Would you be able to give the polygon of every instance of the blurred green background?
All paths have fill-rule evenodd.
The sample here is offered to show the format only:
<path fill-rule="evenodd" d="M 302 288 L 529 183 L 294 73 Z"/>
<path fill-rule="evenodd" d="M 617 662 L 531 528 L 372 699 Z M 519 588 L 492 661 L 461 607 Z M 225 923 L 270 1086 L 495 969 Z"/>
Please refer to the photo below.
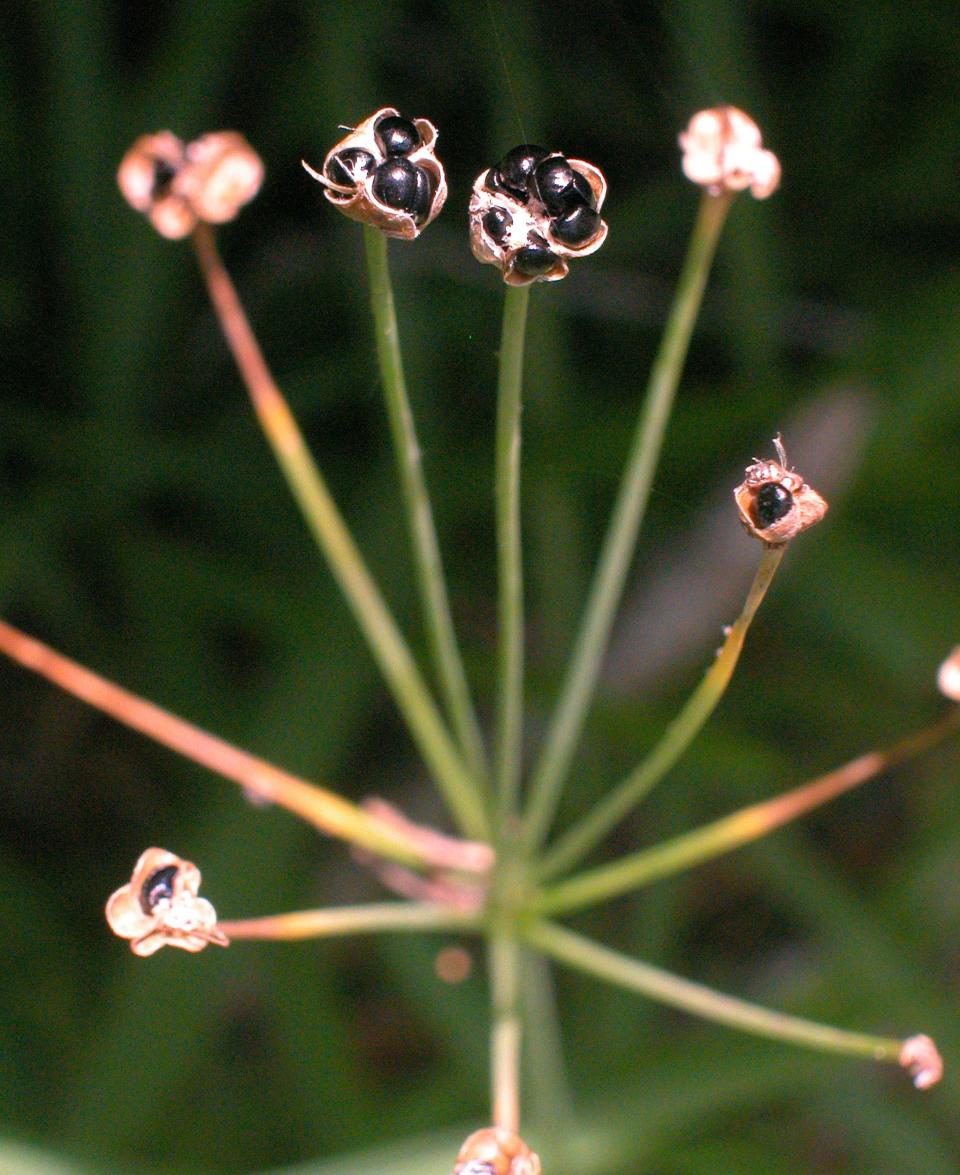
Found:
<path fill-rule="evenodd" d="M 728 492 L 779 428 L 797 465 L 833 502 L 825 523 L 795 544 L 750 636 L 740 672 L 704 736 L 615 841 L 620 850 L 661 838 L 795 783 L 931 721 L 944 707 L 934 688 L 935 667 L 960 634 L 958 406 L 960 23 L 955 4 L 683 3 L 641 5 L 245 2 L 15 3 L 0 14 L 0 125 L 6 155 L 1 283 L 4 368 L 0 425 L 0 590 L 4 615 L 88 665 L 261 755 L 355 796 L 384 794 L 423 818 L 440 818 L 431 790 L 350 618 L 286 493 L 209 311 L 188 245 L 164 242 L 119 199 L 113 175 L 126 146 L 142 131 L 240 129 L 266 160 L 265 189 L 220 240 L 266 352 L 368 557 L 417 649 L 423 650 L 372 348 L 359 230 L 328 207 L 298 161 L 318 163 L 345 125 L 388 103 L 436 122 L 451 189 L 447 210 L 418 243 L 391 247 L 410 384 L 468 667 L 488 720 L 495 634 L 491 501 L 493 397 L 501 286 L 467 251 L 465 208 L 473 176 L 523 139 L 597 162 L 610 179 L 608 244 L 560 285 L 534 289 L 525 416 L 531 746 L 553 699 L 697 204 L 679 171 L 676 135 L 696 108 L 727 100 L 754 114 L 784 166 L 783 189 L 765 204 L 739 199 L 718 255 L 607 671 L 561 819 L 568 821 L 637 759 L 694 684 L 741 600 L 759 552 L 738 526 Z M 225 918 L 376 897 L 377 885 L 335 846 L 3 662 L 0 684 L 0 1135 L 43 1150 L 0 1152 L 3 1172 L 134 1172 L 446 1172 L 460 1138 L 486 1120 L 486 1016 L 482 958 L 465 984 L 448 988 L 432 972 L 439 939 L 256 945 L 139 961 L 105 930 L 101 906 L 147 844 L 163 844 L 202 865 L 205 891 Z M 739 1037 L 564 973 L 557 987 L 577 1111 L 569 1140 L 611 1175 L 955 1172 L 960 1168 L 957 748 L 947 746 L 761 844 L 575 921 L 606 942 L 729 992 L 850 1028 L 898 1036 L 925 1030 L 941 1043 L 949 1074 L 933 1093 L 917 1095 L 901 1073 Z"/>

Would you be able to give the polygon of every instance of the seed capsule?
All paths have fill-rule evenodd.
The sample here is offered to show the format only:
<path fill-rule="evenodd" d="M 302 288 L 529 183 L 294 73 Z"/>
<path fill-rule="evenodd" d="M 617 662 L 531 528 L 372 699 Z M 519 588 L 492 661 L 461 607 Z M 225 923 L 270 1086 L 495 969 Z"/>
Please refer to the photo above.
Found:
<path fill-rule="evenodd" d="M 435 156 L 436 128 L 426 119 L 407 119 L 388 106 L 379 110 L 361 123 L 329 151 L 319 172 L 304 162 L 305 169 L 324 186 L 324 197 L 348 217 L 375 226 L 388 236 L 412 240 L 438 215 L 446 199 L 447 187 L 443 168 Z"/>
<path fill-rule="evenodd" d="M 405 156 L 420 146 L 422 142 L 420 134 L 413 122 L 399 115 L 385 115 L 374 122 L 374 135 L 378 145 L 385 156 Z"/>
<path fill-rule="evenodd" d="M 475 1132 L 464 1141 L 454 1166 L 453 1175 L 541 1175 L 541 1163 L 538 1155 L 530 1149 L 520 1136 L 506 1130 L 489 1127 Z"/>
<path fill-rule="evenodd" d="M 778 460 L 757 461 L 746 468 L 744 482 L 734 490 L 735 501 L 743 524 L 749 533 L 771 546 L 779 546 L 822 519 L 828 508 L 827 502 L 805 482 L 801 475 L 788 466 L 785 451 L 779 436 L 773 440 Z"/>
<path fill-rule="evenodd" d="M 585 177 L 573 169 L 564 157 L 558 155 L 546 159 L 534 169 L 530 189 L 551 215 L 558 215 L 579 204 L 585 204 L 595 208 L 596 199 L 589 183 Z"/>

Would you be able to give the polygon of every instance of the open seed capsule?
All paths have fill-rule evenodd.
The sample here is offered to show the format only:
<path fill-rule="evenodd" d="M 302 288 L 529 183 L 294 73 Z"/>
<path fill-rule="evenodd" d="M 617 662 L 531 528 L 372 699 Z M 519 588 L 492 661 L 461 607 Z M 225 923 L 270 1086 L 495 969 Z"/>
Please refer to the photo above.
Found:
<path fill-rule="evenodd" d="M 374 225 L 388 236 L 412 240 L 438 215 L 446 199 L 447 187 L 443 167 L 435 156 L 436 128 L 426 119 L 406 119 L 393 107 L 379 110 L 362 122 L 329 151 L 319 172 L 304 162 L 305 169 L 323 185 L 326 199 L 351 219 Z"/>

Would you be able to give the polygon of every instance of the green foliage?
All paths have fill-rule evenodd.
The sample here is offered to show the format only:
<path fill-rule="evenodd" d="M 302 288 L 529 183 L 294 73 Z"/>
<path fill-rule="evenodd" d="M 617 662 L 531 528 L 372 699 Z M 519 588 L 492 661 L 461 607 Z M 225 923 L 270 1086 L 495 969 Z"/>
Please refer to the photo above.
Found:
<path fill-rule="evenodd" d="M 616 844 L 623 851 L 764 797 L 933 718 L 935 665 L 958 637 L 958 357 L 955 146 L 958 83 L 953 7 L 661 4 L 630 15 L 624 5 L 243 3 L 113 5 L 14 5 L 0 17 L 0 125 L 8 154 L 0 293 L 6 364 L 0 434 L 0 612 L 88 665 L 263 756 L 354 797 L 380 793 L 431 819 L 433 795 L 350 618 L 288 497 L 206 303 L 188 247 L 162 242 L 120 202 L 112 177 L 126 146 L 144 130 L 240 129 L 267 161 L 267 186 L 221 240 L 257 332 L 353 531 L 419 655 L 424 651 L 375 366 L 359 232 L 328 208 L 298 162 L 320 160 L 338 131 L 386 102 L 436 122 L 452 195 L 422 241 L 392 250 L 407 372 L 467 667 L 488 720 L 494 673 L 492 447 L 500 282 L 467 252 L 465 206 L 473 176 L 520 139 L 539 140 L 598 162 L 610 179 L 610 239 L 601 253 L 531 300 L 524 489 L 531 706 L 542 717 L 552 703 L 697 202 L 678 168 L 674 137 L 692 112 L 721 98 L 751 111 L 784 164 L 784 190 L 763 206 L 735 205 L 670 430 L 618 642 L 563 811 L 565 820 L 621 777 L 676 710 L 742 598 L 754 557 L 728 498 L 743 466 L 781 428 L 833 505 L 825 525 L 796 543 L 752 633 L 738 674 L 709 728 Z M 307 1175 L 444 1170 L 457 1139 L 486 1117 L 485 996 L 481 966 L 462 988 L 446 989 L 432 975 L 433 942 L 238 944 L 228 952 L 137 961 L 105 932 L 99 909 L 146 844 L 161 843 L 202 864 L 206 891 L 226 918 L 377 894 L 339 846 L 319 841 L 283 813 L 251 809 L 226 786 L 5 664 L 0 664 L 0 908 L 9 964 L 0 970 L 0 1128 L 102 1173 L 278 1171 Z M 858 1030 L 933 1034 L 948 1060 L 944 1086 L 921 1098 L 899 1076 L 698 1025 L 577 976 L 560 975 L 559 996 L 578 1116 L 567 1145 L 571 1172 L 950 1171 L 957 1168 L 956 866 L 960 827 L 952 786 L 958 752 L 947 748 L 728 859 L 577 920 L 612 944 L 720 988 Z M 704 545 L 682 542 L 696 527 L 733 555 L 734 594 Z M 2 1170 L 60 1174 L 52 1160 L 0 1154 Z"/>

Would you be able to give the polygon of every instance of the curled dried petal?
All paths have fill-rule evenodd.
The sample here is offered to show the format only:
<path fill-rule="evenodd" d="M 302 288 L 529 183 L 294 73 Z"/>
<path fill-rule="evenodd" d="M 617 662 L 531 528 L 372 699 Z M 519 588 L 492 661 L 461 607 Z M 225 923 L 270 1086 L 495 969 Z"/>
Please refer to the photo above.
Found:
<path fill-rule="evenodd" d="M 211 943 L 227 947 L 229 940 L 217 925 L 216 911 L 210 902 L 198 896 L 201 874 L 195 865 L 164 849 L 154 847 L 145 851 L 137 861 L 130 881 L 112 894 L 106 905 L 106 917 L 110 927 L 119 937 L 130 939 L 133 953 L 147 957 L 165 945 L 175 946 L 195 953 Z"/>
<path fill-rule="evenodd" d="M 726 105 L 696 113 L 679 137 L 680 146 L 683 153 L 682 166 L 686 176 L 712 193 L 735 192 L 749 188 L 758 200 L 769 196 L 779 185 L 781 173 L 779 161 L 773 153 L 763 148 L 761 134 L 755 122 L 739 109 Z"/>
<path fill-rule="evenodd" d="M 943 1073 L 943 1061 L 933 1040 L 927 1035 L 920 1034 L 904 1040 L 898 1062 L 909 1074 L 915 1087 L 919 1090 L 928 1089 L 939 1082 Z"/>

